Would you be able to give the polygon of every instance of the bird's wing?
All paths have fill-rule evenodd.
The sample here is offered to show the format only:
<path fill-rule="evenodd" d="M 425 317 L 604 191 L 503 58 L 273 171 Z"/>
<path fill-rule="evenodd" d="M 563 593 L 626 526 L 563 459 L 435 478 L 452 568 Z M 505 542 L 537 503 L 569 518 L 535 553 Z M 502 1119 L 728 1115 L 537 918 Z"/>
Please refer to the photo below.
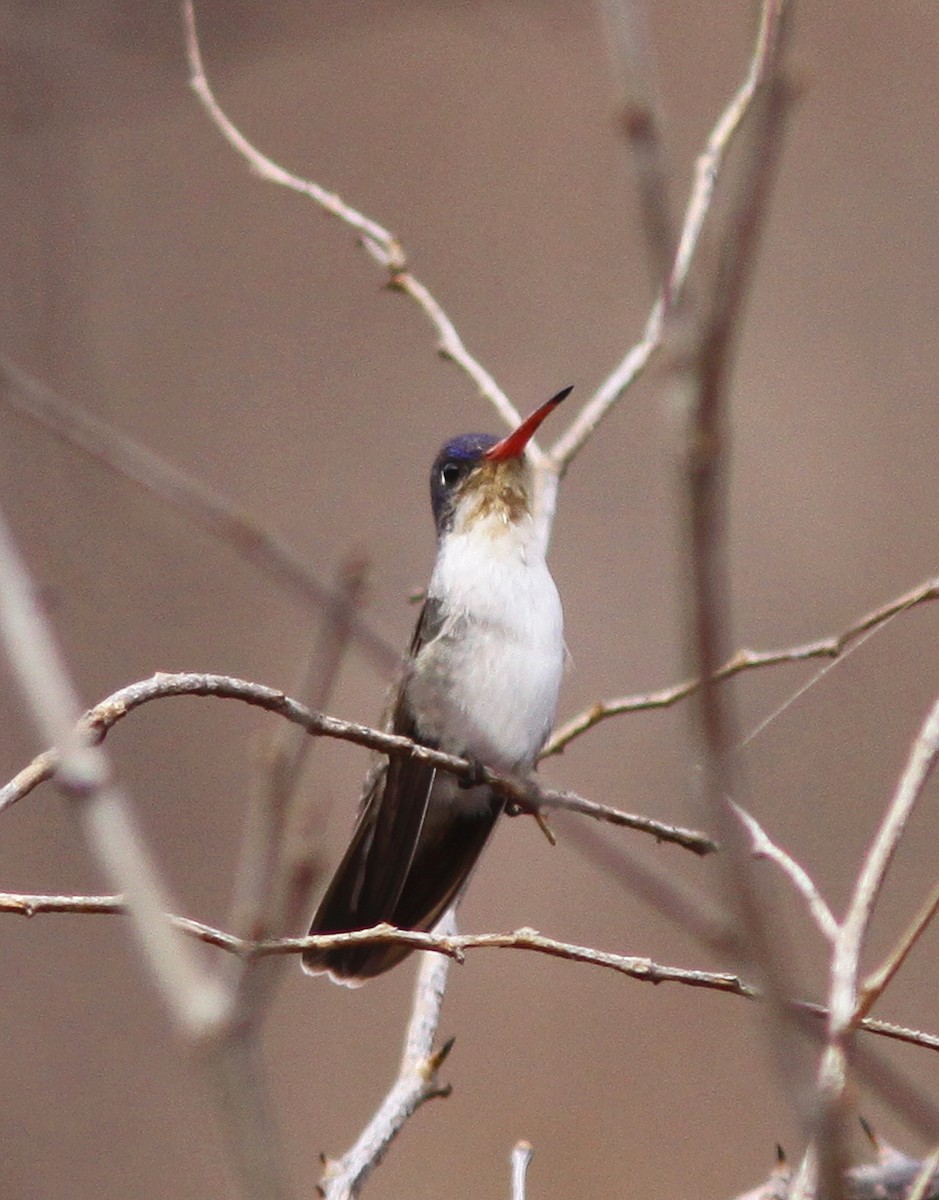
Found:
<path fill-rule="evenodd" d="M 436 772 L 433 767 L 409 755 L 394 756 L 369 778 L 353 837 L 313 919 L 311 934 L 364 928 L 392 918 L 416 850 Z M 443 621 L 440 602 L 429 597 L 422 609 L 411 644 L 411 655 L 439 634 Z M 405 687 L 400 686 L 391 713 L 390 730 L 397 734 L 415 739 L 418 730 L 406 702 Z"/>

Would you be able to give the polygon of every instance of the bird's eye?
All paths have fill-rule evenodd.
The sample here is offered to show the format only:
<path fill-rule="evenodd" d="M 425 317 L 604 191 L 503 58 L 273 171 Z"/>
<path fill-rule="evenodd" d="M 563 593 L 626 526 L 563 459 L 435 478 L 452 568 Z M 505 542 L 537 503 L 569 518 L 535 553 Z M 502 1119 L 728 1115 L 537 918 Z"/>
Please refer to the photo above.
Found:
<path fill-rule="evenodd" d="M 440 479 L 443 486 L 448 488 L 454 486 L 460 478 L 462 473 L 461 465 L 452 460 L 444 463 L 440 471 Z"/>

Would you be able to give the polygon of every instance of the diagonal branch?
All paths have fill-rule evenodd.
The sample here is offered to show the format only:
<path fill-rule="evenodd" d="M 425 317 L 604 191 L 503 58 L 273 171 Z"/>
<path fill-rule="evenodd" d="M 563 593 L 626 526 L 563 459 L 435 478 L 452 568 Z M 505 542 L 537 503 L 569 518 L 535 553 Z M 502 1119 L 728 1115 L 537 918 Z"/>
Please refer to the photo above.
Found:
<path fill-rule="evenodd" d="M 40 736 L 58 744 L 56 783 L 79 815 L 90 847 L 110 880 L 127 893 L 134 929 L 152 976 L 178 1026 L 194 1039 L 213 1027 L 227 1010 L 227 997 L 192 950 L 169 925 L 164 914 L 171 909 L 163 881 L 137 829 L 124 794 L 113 780 L 109 763 L 100 748 L 90 743 L 87 731 L 78 723 L 79 701 L 54 638 L 35 602 L 34 588 L 4 520 L 0 519 L 0 637 Z"/>
<path fill-rule="evenodd" d="M 939 578 L 933 577 L 899 597 L 869 612 L 841 633 L 780 650 L 759 652 L 742 648 L 713 674 L 712 682 L 721 682 L 748 671 L 776 665 L 820 659 L 836 660 L 861 637 L 900 614 L 921 604 L 939 598 Z M 561 752 L 573 740 L 608 718 L 626 713 L 667 708 L 696 693 L 702 686 L 702 679 L 691 679 L 667 688 L 598 702 L 557 728 L 542 751 L 542 758 Z"/>
<path fill-rule="evenodd" d="M 872 914 L 890 866 L 908 821 L 939 756 L 939 698 L 929 712 L 911 749 L 906 767 L 864 863 L 854 889 L 835 949 L 832 971 L 832 988 L 830 1000 L 833 1033 L 839 1034 L 847 1030 L 856 1019 L 858 980 L 861 952 Z"/>
<path fill-rule="evenodd" d="M 806 870 L 789 854 L 771 839 L 757 820 L 737 804 L 732 807 L 750 835 L 754 857 L 767 859 L 773 862 L 780 868 L 803 898 L 819 930 L 831 944 L 838 938 L 839 926 L 831 910 Z"/>
<path fill-rule="evenodd" d="M 498 774 L 462 759 L 421 745 L 409 739 L 312 711 L 276 689 L 232 677 L 200 673 L 160 674 L 117 691 L 88 712 L 79 724 L 83 732 L 100 741 L 117 722 L 145 703 L 173 696 L 213 697 L 240 701 L 276 714 L 299 725 L 312 734 L 345 740 L 387 754 L 408 754 L 462 778 L 488 783 L 525 812 L 541 806 L 561 808 L 589 815 L 597 819 L 651 834 L 658 840 L 673 843 L 700 855 L 714 851 L 715 843 L 703 833 L 601 805 L 570 792 L 541 788 L 533 782 Z M 38 756 L 0 791 L 0 812 L 55 775 L 59 758 L 54 748 Z"/>
<path fill-rule="evenodd" d="M 642 336 L 600 386 L 572 423 L 550 448 L 550 457 L 563 474 L 603 419 L 644 371 L 652 357 L 661 346 L 667 322 L 683 293 L 703 229 L 710 211 L 716 186 L 729 150 L 769 72 L 773 68 L 779 9 L 774 3 L 764 3 L 761 7 L 760 23 L 746 76 L 715 125 L 696 164 L 695 175 L 670 275 L 648 317 Z"/>
<path fill-rule="evenodd" d="M 437 1083 L 437 1073 L 452 1049 L 453 1039 L 434 1050 L 450 962 L 446 955 L 425 953 L 419 968 L 398 1076 L 379 1107 L 354 1144 L 341 1159 L 327 1161 L 319 1189 L 325 1200 L 353 1200 L 408 1119 L 428 1100 L 449 1095 L 450 1088 Z M 452 912 L 446 915 L 440 926 L 444 936 L 452 936 L 457 932 Z"/>
<path fill-rule="evenodd" d="M 865 1016 L 901 968 L 912 950 L 939 911 L 939 882 L 933 888 L 920 909 L 883 962 L 865 979 L 859 993 L 857 1012 L 860 1016 Z"/>
<path fill-rule="evenodd" d="M 263 528 L 231 500 L 140 443 L 32 377 L 7 358 L 0 356 L 0 396 L 6 405 L 101 464 L 175 507 L 197 526 L 212 535 L 307 606 L 330 609 L 342 601 L 341 594 L 322 582 L 296 551 L 270 531 Z M 358 615 L 354 613 L 352 634 L 379 671 L 389 676 L 399 668 L 400 655 Z"/>
<path fill-rule="evenodd" d="M 361 244 L 378 264 L 387 271 L 390 287 L 407 295 L 417 304 L 437 333 L 439 354 L 459 368 L 475 385 L 480 395 L 487 400 L 510 427 L 516 425 L 520 419 L 517 411 L 493 377 L 466 348 L 452 321 L 428 288 L 411 273 L 403 246 L 388 229 L 345 202 L 341 197 L 316 183 L 287 171 L 253 145 L 226 115 L 210 87 L 201 55 L 192 0 L 183 0 L 183 18 L 191 85 L 212 123 L 260 178 L 298 193 L 313 201 L 322 211 L 340 220 L 359 234 Z"/>

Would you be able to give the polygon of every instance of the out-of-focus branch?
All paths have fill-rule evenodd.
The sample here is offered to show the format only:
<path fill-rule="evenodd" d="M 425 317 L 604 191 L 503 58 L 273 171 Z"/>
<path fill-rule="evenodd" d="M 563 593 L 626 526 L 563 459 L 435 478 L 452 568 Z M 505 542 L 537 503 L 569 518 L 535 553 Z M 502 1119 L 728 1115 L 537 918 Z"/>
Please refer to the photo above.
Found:
<path fill-rule="evenodd" d="M 104 751 L 92 741 L 88 727 L 79 721 L 80 705 L 51 632 L 35 604 L 33 588 L 4 522 L 0 519 L 0 632 L 41 736 L 57 745 L 54 781 L 76 810 L 90 845 L 107 877 L 121 890 L 148 968 L 190 1050 L 203 1058 L 210 1077 L 217 1086 L 224 1126 L 245 1200 L 290 1200 L 280 1156 L 277 1152 L 274 1127 L 259 1088 L 259 1071 L 248 1046 L 230 1039 L 214 1040 L 216 1034 L 225 1030 L 234 996 L 203 964 L 191 942 L 184 939 L 167 915 L 173 907 L 163 882 L 134 821 L 124 795 L 113 781 Z"/>
<path fill-rule="evenodd" d="M 91 743 L 79 722 L 80 704 L 50 629 L 36 605 L 34 589 L 4 520 L 0 517 L 0 635 L 41 737 L 58 745 L 54 782 L 77 810 L 90 846 L 108 877 L 126 895 L 135 930 L 152 975 L 179 1027 L 196 1038 L 223 1017 L 228 1000 L 192 950 L 169 924 L 164 914 L 172 909 L 166 890 L 137 830 L 124 795 L 113 781 L 105 753 Z"/>
<path fill-rule="evenodd" d="M 726 955 L 729 951 L 732 936 L 726 912 L 706 893 L 689 885 L 669 872 L 657 861 L 631 852 L 628 847 L 603 835 L 602 831 L 589 824 L 567 819 L 563 833 L 565 845 L 571 847 L 583 858 L 624 889 L 640 899 L 654 911 L 666 917 L 685 933 L 689 934 L 715 954 Z"/>
<path fill-rule="evenodd" d="M 229 959 L 230 1014 L 203 1049 L 202 1062 L 215 1090 L 232 1159 L 250 1197 L 287 1195 L 283 1174 L 284 1157 L 279 1128 L 271 1115 L 261 1041 L 262 1025 L 272 996 L 290 960 L 247 952 Z M 289 931 L 310 907 L 309 897 L 316 880 L 313 858 L 299 832 L 309 800 L 297 794 L 296 786 L 305 757 L 314 742 L 297 726 L 284 722 L 272 741 L 266 778 L 249 801 L 233 904 L 233 924 L 250 939 L 265 940 Z M 322 612 L 320 633 L 301 679 L 301 690 L 316 703 L 326 705 L 333 691 L 359 611 L 364 583 L 364 563 L 348 562 L 335 587 L 335 598 Z"/>
<path fill-rule="evenodd" d="M 931 578 L 899 597 L 869 612 L 841 633 L 775 651 L 739 650 L 714 673 L 713 682 L 720 682 L 750 670 L 817 659 L 837 660 L 863 636 L 900 614 L 939 597 L 939 579 Z M 697 678 L 651 692 L 626 696 L 596 703 L 556 729 L 542 752 L 542 758 L 559 753 L 574 739 L 601 722 L 613 716 L 633 712 L 667 708 L 697 692 L 703 683 Z"/>
<path fill-rule="evenodd" d="M 776 0 L 765 0 L 763 24 L 772 24 L 775 30 L 766 50 L 765 82 L 754 98 L 745 156 L 726 228 L 722 231 L 715 270 L 692 305 L 685 305 L 674 329 L 673 363 L 676 408 L 686 419 L 682 430 L 681 475 L 686 498 L 687 552 L 690 582 L 687 614 L 689 653 L 702 683 L 696 695 L 701 759 L 701 793 L 704 807 L 721 832 L 725 888 L 737 912 L 747 956 L 766 977 L 771 993 L 781 997 L 778 969 L 779 945 L 769 937 L 764 910 L 752 885 L 744 836 L 726 801 L 740 791 L 739 769 L 734 760 L 735 720 L 730 694 L 718 687 L 715 677 L 727 655 L 729 600 L 724 532 L 728 436 L 727 399 L 734 355 L 781 142 L 782 123 L 788 97 L 780 66 L 783 5 Z"/>
<path fill-rule="evenodd" d="M 305 728 L 309 733 L 341 739 L 388 754 L 409 754 L 460 777 L 486 782 L 525 811 L 538 806 L 568 809 L 653 835 L 657 840 L 669 842 L 703 855 L 715 849 L 714 842 L 702 832 L 662 823 L 592 802 L 569 792 L 542 788 L 531 782 L 497 774 L 473 763 L 417 744 L 409 739 L 311 711 L 278 690 L 232 677 L 197 673 L 159 674 L 119 690 L 88 712 L 82 720 L 81 729 L 99 741 L 114 724 L 141 705 L 157 699 L 183 695 L 237 700 L 276 714 Z M 0 791 L 0 812 L 56 773 L 57 750 L 43 752 Z"/>
<path fill-rule="evenodd" d="M 312 822 L 313 793 L 297 791 L 301 772 L 315 742 L 301 726 L 286 721 L 278 725 L 263 754 L 262 777 L 249 801 L 233 911 L 233 926 L 254 939 L 276 937 L 293 930 L 312 909 L 312 895 L 319 874 L 309 833 Z M 324 709 L 330 702 L 350 640 L 352 629 L 363 600 L 365 581 L 365 561 L 355 556 L 343 566 L 336 586 L 337 600 L 323 612 L 317 637 L 299 678 L 297 691 L 315 708 Z M 257 1033 L 268 1002 L 280 978 L 284 962 L 246 963 L 236 981 L 232 1031 L 239 1036 L 249 1028 Z"/>
<path fill-rule="evenodd" d="M 212 91 L 208 81 L 201 55 L 192 0 L 183 0 L 183 17 L 191 85 L 212 123 L 260 178 L 305 196 L 326 213 L 339 219 L 359 234 L 361 244 L 378 264 L 388 272 L 389 285 L 412 298 L 431 323 L 438 337 L 438 351 L 442 357 L 454 363 L 475 385 L 482 397 L 487 400 L 508 425 L 513 426 L 519 422 L 519 414 L 492 376 L 467 349 L 449 317 L 428 288 L 411 274 L 405 252 L 397 238 L 380 224 L 344 202 L 339 196 L 316 183 L 287 171 L 253 145 L 226 115 Z"/>
<path fill-rule="evenodd" d="M 906 1200 L 933 1200 L 939 1193 L 939 1177 L 937 1177 L 937 1167 L 939 1167 L 939 1147 L 936 1147 L 922 1162 L 919 1173 L 906 1195 Z"/>
<path fill-rule="evenodd" d="M 428 1100 L 449 1095 L 450 1088 L 437 1083 L 438 1072 L 454 1044 L 452 1039 L 438 1049 L 434 1049 L 449 968 L 449 959 L 443 955 L 424 954 L 419 968 L 410 1018 L 406 1032 L 402 1057 L 397 1078 L 373 1117 L 349 1151 L 340 1160 L 328 1160 L 318 1189 L 326 1200 L 353 1200 L 396 1136 L 411 1115 Z M 440 926 L 445 936 L 454 936 L 456 928 L 452 912 L 445 916 Z"/>
<path fill-rule="evenodd" d="M 730 804 L 733 799 L 746 805 L 743 775 L 737 753 L 737 723 L 732 694 L 714 679 L 729 654 L 730 596 L 727 543 L 725 535 L 729 458 L 729 397 L 737 347 L 782 144 L 783 127 L 791 94 L 782 67 L 787 11 L 785 0 L 763 0 L 754 61 L 762 64 L 748 107 L 744 145 L 738 162 L 725 222 L 716 241 L 713 270 L 700 272 L 693 290 L 678 297 L 668 327 L 672 409 L 679 417 L 679 471 L 684 502 L 683 533 L 687 563 L 686 639 L 692 671 L 703 681 L 694 698 L 699 769 L 694 783 L 703 811 L 718 833 L 720 878 L 734 933 L 733 960 L 753 972 L 767 1002 L 773 1057 L 789 1098 L 807 1128 L 812 1118 L 806 1101 L 807 1047 L 792 1014 L 790 996 L 792 975 L 781 924 L 762 896 L 752 866 L 746 836 Z M 826 1144 L 823 1175 L 827 1184 L 835 1179 L 842 1164 L 840 1140 L 834 1137 Z"/>
<path fill-rule="evenodd" d="M 642 4 L 627 0 L 597 0 L 612 68 L 617 101 L 617 122 L 627 140 L 636 175 L 641 217 L 653 287 L 657 290 L 670 283 L 675 245 L 671 214 L 666 157 L 660 129 L 661 119 L 655 84 L 653 55 L 650 50 L 647 15 Z M 667 291 L 663 296 L 664 308 L 669 306 Z"/>
<path fill-rule="evenodd" d="M 114 429 L 111 425 L 37 381 L 8 360 L 0 356 L 0 395 L 6 405 L 113 471 L 178 509 L 193 523 L 225 544 L 308 607 L 328 610 L 342 598 L 325 584 L 290 546 L 253 521 L 230 500 L 143 445 Z M 382 675 L 392 675 L 400 666 L 400 655 L 358 615 L 354 616 L 353 637 Z"/>
<path fill-rule="evenodd" d="M 672 269 L 648 318 L 642 336 L 603 382 L 572 423 L 550 448 L 550 458 L 562 474 L 587 442 L 596 428 L 629 387 L 638 379 L 662 343 L 667 322 L 683 293 L 705 223 L 710 212 L 715 188 L 731 145 L 775 63 L 778 27 L 785 3 L 764 2 L 761 7 L 760 23 L 746 77 L 715 125 L 696 164 L 695 177 L 686 209 Z"/>
<path fill-rule="evenodd" d="M 197 1048 L 196 1058 L 213 1090 L 228 1153 L 245 1200 L 292 1200 L 292 1194 L 286 1181 L 284 1165 L 286 1157 L 268 1091 L 266 1073 L 258 1040 L 248 1035 L 235 1035 L 222 1027 L 220 1038 L 207 1040 Z"/>
<path fill-rule="evenodd" d="M 877 1162 L 865 1163 L 848 1169 L 841 1180 L 845 1200 L 926 1200 L 939 1200 L 939 1178 L 936 1152 L 920 1160 L 902 1153 L 883 1143 L 876 1142 Z M 767 1180 L 755 1188 L 739 1195 L 735 1200 L 789 1200 L 793 1193 L 794 1179 L 788 1165 L 782 1157 Z M 819 1200 L 814 1184 L 803 1193 L 810 1200 Z"/>

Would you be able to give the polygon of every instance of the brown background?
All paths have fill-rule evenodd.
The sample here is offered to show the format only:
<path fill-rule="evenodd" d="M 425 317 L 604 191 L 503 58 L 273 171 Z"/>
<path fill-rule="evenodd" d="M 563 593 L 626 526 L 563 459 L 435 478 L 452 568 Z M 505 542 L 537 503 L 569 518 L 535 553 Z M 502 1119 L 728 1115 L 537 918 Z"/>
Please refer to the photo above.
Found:
<path fill-rule="evenodd" d="M 2 21 L 2 347 L 29 370 L 231 497 L 328 575 L 351 547 L 371 556 L 373 620 L 402 646 L 414 616 L 405 596 L 426 581 L 433 553 L 425 471 L 446 435 L 497 425 L 461 376 L 435 357 L 428 327 L 407 300 L 388 294 L 347 231 L 296 197 L 255 181 L 207 122 L 186 86 L 176 6 L 93 0 L 6 0 Z M 571 381 L 583 400 L 640 332 L 650 300 L 626 158 L 612 131 L 606 56 L 590 4 L 524 0 L 478 3 L 203 0 L 199 7 L 209 71 L 231 116 L 281 163 L 320 180 L 395 229 L 477 353 L 524 410 Z M 833 631 L 936 571 L 937 301 L 939 9 L 924 0 L 802 4 L 793 57 L 802 96 L 793 118 L 735 383 L 732 537 L 736 643 L 776 647 Z M 531 1196 L 729 1195 L 763 1176 L 778 1140 L 795 1156 L 801 1141 L 769 1066 L 755 1008 L 711 993 L 645 986 L 590 968 L 495 951 L 473 955 L 453 976 L 441 1031 L 458 1039 L 446 1072 L 456 1090 L 413 1120 L 367 1192 L 374 1197 L 506 1196 L 508 1150 L 519 1136 L 534 1141 Z M 228 1184 L 213 1126 L 118 918 L 44 917 L 0 922 L 0 1195 L 20 1199 L 225 1196 Z M 0 408 L 0 492 L 89 703 L 156 669 L 215 669 L 289 688 L 309 639 L 310 617 L 181 516 Z M 632 392 L 576 464 L 563 490 L 551 561 L 565 602 L 571 658 L 561 715 L 604 696 L 666 684 L 682 673 L 672 430 L 654 374 Z M 925 607 L 898 619 L 778 719 L 746 752 L 756 812 L 841 905 L 916 727 L 937 689 L 937 612 Z M 138 713 L 110 745 L 186 913 L 224 922 L 242 813 L 267 720 L 231 704 L 177 700 Z M 310 1196 L 321 1150 L 338 1154 L 352 1139 L 394 1073 L 411 967 L 354 994 L 290 972 L 266 1034 L 274 1091 L 298 1194 Z M 526 821 L 502 827 L 462 911 L 470 931 L 532 925 L 554 935 L 684 965 L 714 965 L 691 941 L 561 846 L 552 852 Z M 677 183 L 684 190 L 695 150 L 743 71 L 751 29 L 749 4 L 674 2 L 651 5 Z M 691 818 L 686 711 L 612 721 L 544 773 L 591 796 L 673 820 Z M 0 880 L 8 891 L 94 891 L 103 887 L 69 815 L 48 788 L 3 817 Z M 935 875 L 934 787 L 903 851 L 874 941 L 882 951 Z M 333 856 L 347 832 L 365 760 L 354 748 L 320 747 L 308 785 L 320 794 Z M 916 951 L 879 1015 L 939 1030 L 934 930 Z M 791 666 L 740 683 L 744 729 L 752 726 L 810 675 Z M 2 667 L 0 765 L 6 777 L 38 748 Z M 343 717 L 376 719 L 384 682 L 354 656 L 332 707 Z M 796 905 L 791 908 L 806 995 L 821 998 L 823 953 Z M 934 1090 L 937 1062 L 928 1052 L 888 1047 L 890 1058 Z M 639 842 L 642 852 L 705 887 L 714 868 Z M 909 1151 L 918 1146 L 868 1098 L 863 1111 Z"/>

